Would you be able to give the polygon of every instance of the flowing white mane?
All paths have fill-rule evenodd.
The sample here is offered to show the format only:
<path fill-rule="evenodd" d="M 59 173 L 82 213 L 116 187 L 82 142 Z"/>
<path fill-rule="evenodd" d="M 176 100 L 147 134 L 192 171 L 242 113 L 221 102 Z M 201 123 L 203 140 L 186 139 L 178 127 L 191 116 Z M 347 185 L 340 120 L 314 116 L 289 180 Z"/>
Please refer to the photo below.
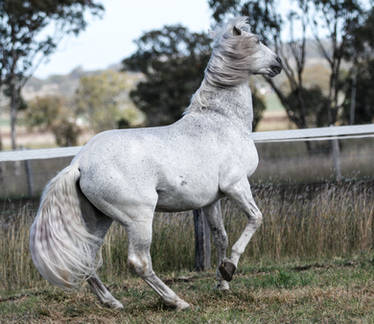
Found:
<path fill-rule="evenodd" d="M 249 38 L 254 37 L 250 32 L 250 28 L 245 17 L 239 17 L 231 20 L 223 26 L 217 29 L 214 33 L 213 52 L 205 73 L 205 78 L 209 85 L 222 88 L 231 87 L 240 84 L 248 79 L 248 69 L 255 42 L 251 42 Z M 241 33 L 240 35 L 234 34 L 234 28 Z"/>
<path fill-rule="evenodd" d="M 240 84 L 248 80 L 249 74 L 249 68 L 257 43 L 253 40 L 256 36 L 252 34 L 246 17 L 237 17 L 230 20 L 225 24 L 217 28 L 211 32 L 213 40 L 213 49 L 212 54 L 205 71 L 205 76 L 201 86 L 192 97 L 191 106 L 187 108 L 186 112 L 193 110 L 196 106 L 200 108 L 207 105 L 207 98 L 213 89 L 231 88 Z"/>

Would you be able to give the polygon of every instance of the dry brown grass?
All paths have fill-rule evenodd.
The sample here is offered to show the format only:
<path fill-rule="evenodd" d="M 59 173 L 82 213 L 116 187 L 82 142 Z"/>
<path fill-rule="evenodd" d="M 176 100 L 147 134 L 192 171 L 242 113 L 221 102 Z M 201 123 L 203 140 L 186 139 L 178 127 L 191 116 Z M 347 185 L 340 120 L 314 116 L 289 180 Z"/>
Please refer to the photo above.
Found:
<path fill-rule="evenodd" d="M 265 187 L 255 190 L 255 197 L 264 216 L 264 222 L 250 243 L 242 258 L 242 262 L 266 260 L 283 260 L 288 259 L 305 260 L 350 255 L 371 250 L 374 242 L 374 228 L 373 219 L 374 213 L 373 186 L 364 183 L 348 184 L 342 185 L 329 185 L 314 187 L 305 187 L 301 189 L 274 187 Z M 28 248 L 28 232 L 35 211 L 27 204 L 7 223 L 3 224 L 0 231 L 0 289 L 11 290 L 28 287 L 45 287 L 45 283 L 40 277 L 32 264 Z M 154 221 L 154 231 L 152 249 L 153 265 L 156 272 L 193 270 L 194 262 L 194 244 L 193 219 L 187 212 L 178 214 L 157 214 Z M 100 272 L 103 279 L 109 281 L 128 278 L 129 274 L 127 264 L 127 237 L 123 228 L 116 223 L 108 234 L 103 249 L 104 264 Z M 223 210 L 226 227 L 230 240 L 230 245 L 238 238 L 246 223 L 246 219 L 233 203 L 224 202 Z M 215 254 L 213 248 L 213 263 Z"/>

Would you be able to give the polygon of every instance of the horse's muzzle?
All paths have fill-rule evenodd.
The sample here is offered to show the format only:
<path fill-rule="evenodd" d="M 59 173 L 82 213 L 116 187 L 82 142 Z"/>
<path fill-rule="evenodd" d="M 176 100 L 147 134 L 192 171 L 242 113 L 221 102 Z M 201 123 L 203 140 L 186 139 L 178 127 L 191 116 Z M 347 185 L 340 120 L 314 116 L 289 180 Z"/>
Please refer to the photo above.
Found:
<path fill-rule="evenodd" d="M 270 68 L 272 72 L 272 75 L 270 76 L 274 76 L 280 73 L 283 67 L 281 58 L 278 55 L 275 60 L 276 60 L 277 63 L 272 65 L 271 66 Z"/>

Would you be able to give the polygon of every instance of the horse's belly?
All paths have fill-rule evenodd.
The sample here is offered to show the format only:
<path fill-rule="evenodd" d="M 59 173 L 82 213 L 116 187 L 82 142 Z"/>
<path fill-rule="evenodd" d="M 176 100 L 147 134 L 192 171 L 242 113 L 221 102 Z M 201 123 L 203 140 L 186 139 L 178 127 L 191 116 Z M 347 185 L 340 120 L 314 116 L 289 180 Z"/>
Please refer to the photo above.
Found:
<path fill-rule="evenodd" d="M 203 189 L 197 188 L 169 188 L 161 189 L 157 191 L 158 195 L 158 199 L 156 209 L 158 211 L 172 212 L 183 211 L 200 208 L 208 205 L 221 198 L 222 195 L 217 188 L 210 188 L 208 186 Z M 184 184 L 185 187 L 189 184 Z"/>

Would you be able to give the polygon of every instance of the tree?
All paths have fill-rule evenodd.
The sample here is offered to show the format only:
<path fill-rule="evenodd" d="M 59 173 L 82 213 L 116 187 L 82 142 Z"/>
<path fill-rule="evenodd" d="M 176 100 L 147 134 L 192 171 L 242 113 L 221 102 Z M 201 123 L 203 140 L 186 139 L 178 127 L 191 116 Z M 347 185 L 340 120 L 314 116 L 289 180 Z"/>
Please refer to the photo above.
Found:
<path fill-rule="evenodd" d="M 372 54 L 374 47 L 374 40 L 373 36 L 374 30 L 374 7 L 363 15 L 364 23 L 350 26 L 350 36 L 347 40 L 347 45 L 344 52 L 344 58 L 353 61 L 350 76 L 344 80 L 346 85 L 345 97 L 343 119 L 350 124 L 368 122 L 372 119 L 374 111 L 368 105 L 374 106 L 373 95 L 372 97 L 370 81 L 372 83 L 374 79 L 373 68 Z M 372 114 L 370 119 L 369 113 Z"/>
<path fill-rule="evenodd" d="M 247 16 L 253 32 L 261 36 L 261 40 L 266 44 L 273 47 L 282 60 L 286 79 L 286 84 L 282 84 L 270 78 L 265 78 L 267 82 L 276 94 L 285 109 L 289 119 L 299 128 L 303 128 L 315 126 L 313 122 L 317 119 L 310 116 L 315 113 L 309 109 L 309 104 L 307 100 L 316 92 L 316 86 L 311 90 L 305 86 L 304 79 L 304 73 L 306 61 L 307 21 L 305 14 L 308 8 L 303 1 L 296 1 L 299 6 L 295 6 L 283 15 L 281 15 L 277 1 L 273 0 L 264 1 L 216 0 L 208 0 L 209 5 L 213 10 L 213 18 L 219 23 L 229 15 L 235 14 L 239 14 Z M 287 38 L 282 37 L 286 20 L 288 23 L 289 33 Z M 299 31 L 297 37 L 295 34 L 295 29 Z M 309 149 L 310 143 L 306 143 Z M 318 94 L 322 95 L 322 91 Z"/>
<path fill-rule="evenodd" d="M 339 113 L 343 106 L 343 100 L 340 98 L 344 91 L 343 87 L 344 83 L 340 82 L 344 72 L 341 67 L 344 57 L 348 58 L 353 64 L 353 68 L 357 63 L 357 56 L 349 57 L 348 53 L 351 48 L 349 45 L 353 30 L 358 28 L 364 23 L 365 12 L 362 1 L 356 0 L 318 0 L 308 2 L 309 8 L 310 6 L 308 19 L 310 23 L 310 28 L 314 36 L 315 41 L 322 55 L 330 67 L 330 75 L 328 97 L 328 105 L 327 116 L 329 125 L 335 124 L 339 118 Z M 322 41 L 320 34 L 324 35 L 325 41 Z M 350 74 L 355 73 L 355 69 L 351 69 Z M 321 34 L 321 28 L 323 28 L 323 32 Z"/>
<path fill-rule="evenodd" d="M 16 136 L 15 129 L 18 110 L 24 106 L 21 94 L 22 88 L 41 62 L 56 49 L 57 44 L 67 34 L 77 34 L 86 28 L 86 10 L 93 15 L 99 15 L 103 10 L 103 6 L 94 0 L 68 0 L 56 1 L 34 0 L 0 0 L 0 86 L 10 101 L 10 112 L 12 147 L 16 149 Z"/>
<path fill-rule="evenodd" d="M 252 125 L 254 131 L 262 118 L 264 112 L 266 108 L 264 97 L 264 96 L 260 94 L 256 87 L 252 85 L 251 87 L 252 91 L 252 95 L 253 115 L 253 120 Z"/>
<path fill-rule="evenodd" d="M 132 56 L 123 60 L 123 69 L 139 71 L 145 75 L 145 80 L 139 83 L 136 89 L 130 93 L 131 98 L 140 109 L 146 113 L 148 124 L 152 126 L 169 124 L 179 119 L 190 102 L 191 97 L 198 88 L 204 76 L 204 71 L 209 59 L 211 51 L 211 39 L 204 33 L 195 33 L 180 25 L 165 26 L 160 30 L 154 30 L 143 34 L 136 42 L 138 49 Z M 255 121 L 260 120 L 264 106 L 260 97 L 254 96 L 255 112 Z"/>
<path fill-rule="evenodd" d="M 136 89 L 130 93 L 131 98 L 137 106 L 140 109 L 146 114 L 148 125 L 164 125 L 175 121 L 182 115 L 183 111 L 189 104 L 190 99 L 192 95 L 198 88 L 203 77 L 205 67 L 209 59 L 210 49 L 210 40 L 204 33 L 195 33 L 189 32 L 185 27 L 178 25 L 173 26 L 165 26 L 160 30 L 154 30 L 143 34 L 136 42 L 138 49 L 132 56 L 123 60 L 123 66 L 124 70 L 141 71 L 145 76 L 145 80 L 139 83 Z"/>
<path fill-rule="evenodd" d="M 126 119 L 130 126 L 134 126 L 143 122 L 143 116 L 136 108 L 128 98 L 128 94 L 133 86 L 132 76 L 126 73 L 108 70 L 96 75 L 85 76 L 81 78 L 75 96 L 75 107 L 77 115 L 82 116 L 88 123 L 94 132 L 98 132 L 109 129 L 118 128 L 120 119 Z"/>
<path fill-rule="evenodd" d="M 352 79 L 345 80 L 347 84 L 345 100 L 343 104 L 343 110 L 342 119 L 345 124 L 352 124 L 352 112 L 351 110 L 352 104 L 351 100 L 355 100 L 355 112 L 353 118 L 355 124 L 364 124 L 373 122 L 374 114 L 374 89 L 373 85 L 374 79 L 374 61 L 373 59 L 357 65 L 357 73 L 355 83 Z M 355 87 L 355 96 L 351 96 L 353 87 Z"/>
<path fill-rule="evenodd" d="M 361 24 L 364 11 L 362 3 L 356 0 L 320 0 L 316 1 L 300 0 L 291 1 L 292 6 L 281 16 L 279 8 L 279 2 L 275 0 L 256 1 L 250 0 L 208 0 L 209 5 L 213 10 L 213 17 L 218 23 L 229 14 L 240 14 L 248 16 L 250 24 L 254 32 L 261 35 L 265 43 L 273 46 L 278 54 L 282 59 L 284 66 L 284 70 L 288 83 L 287 90 L 272 79 L 266 79 L 276 93 L 287 112 L 289 118 L 300 128 L 333 124 L 337 121 L 341 102 L 338 96 L 342 93 L 341 85 L 338 81 L 341 77 L 341 65 L 345 49 L 353 27 Z M 304 74 L 307 59 L 306 55 L 307 37 L 308 33 L 314 35 L 314 40 L 322 56 L 326 61 L 330 69 L 329 74 L 329 85 L 326 97 L 321 90 L 319 95 L 323 103 L 320 109 L 325 109 L 326 120 L 321 120 L 315 116 L 311 118 L 312 111 L 308 108 L 308 101 L 317 89 L 305 87 Z M 320 125 L 312 124 L 318 120 Z M 322 113 L 318 110 L 315 115 Z M 285 32 L 288 27 L 288 33 Z"/>
<path fill-rule="evenodd" d="M 78 144 L 78 137 L 81 131 L 76 122 L 76 118 L 71 108 L 69 109 L 64 99 L 59 96 L 47 96 L 45 97 L 38 97 L 28 103 L 28 108 L 25 113 L 25 121 L 29 128 L 36 128 L 42 131 L 50 131 L 54 134 L 57 146 L 74 146 Z"/>

